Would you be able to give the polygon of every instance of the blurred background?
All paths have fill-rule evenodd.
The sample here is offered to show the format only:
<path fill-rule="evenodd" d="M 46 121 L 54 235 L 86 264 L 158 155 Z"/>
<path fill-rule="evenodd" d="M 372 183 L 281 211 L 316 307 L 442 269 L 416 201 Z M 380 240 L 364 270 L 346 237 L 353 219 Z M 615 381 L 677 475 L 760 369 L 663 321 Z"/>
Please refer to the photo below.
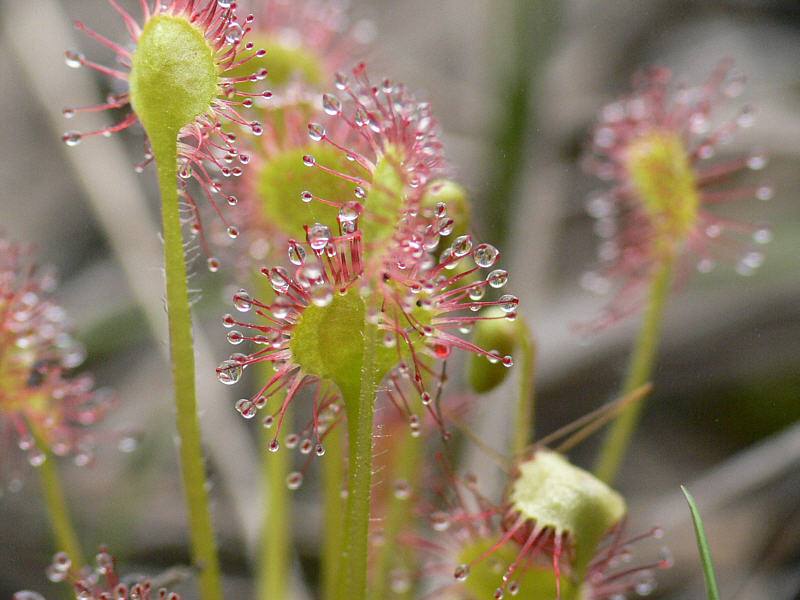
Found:
<path fill-rule="evenodd" d="M 509 289 L 519 295 L 539 345 L 537 434 L 544 434 L 613 398 L 621 379 L 637 321 L 632 319 L 587 340 L 572 333 L 570 325 L 593 316 L 604 302 L 579 288 L 580 274 L 593 267 L 596 238 L 583 203 L 598 183 L 580 171 L 579 157 L 599 108 L 628 90 L 632 74 L 650 64 L 666 65 L 688 82 L 701 82 L 721 58 L 732 57 L 749 80 L 743 101 L 755 105 L 758 121 L 723 150 L 733 155 L 764 146 L 772 159 L 764 171 L 746 176 L 755 182 L 766 180 L 777 190 L 771 202 L 745 201 L 730 208 L 743 220 L 772 223 L 775 236 L 762 269 L 746 279 L 726 264 L 710 275 L 695 276 L 670 300 L 661 357 L 654 376 L 655 390 L 619 485 L 630 501 L 634 530 L 661 524 L 675 559 L 675 568 L 659 574 L 659 587 L 651 597 L 694 600 L 704 595 L 689 515 L 678 486 L 686 483 L 698 499 L 718 567 L 723 597 L 733 600 L 800 598 L 800 186 L 797 175 L 800 165 L 800 5 L 795 1 L 538 0 L 352 0 L 352 15 L 373 21 L 377 34 L 369 60 L 374 75 L 388 74 L 430 100 L 442 124 L 454 176 L 466 185 L 475 204 L 474 228 L 478 236 L 501 247 L 512 278 Z M 115 39 L 122 39 L 122 24 L 104 0 L 0 2 L 0 230 L 18 241 L 36 243 L 42 260 L 58 267 L 62 279 L 58 294 L 88 351 L 88 365 L 101 384 L 114 387 L 123 399 L 112 424 L 142 429 L 137 451 L 102 450 L 93 469 L 63 468 L 86 549 L 107 542 L 132 570 L 156 573 L 174 563 L 188 563 L 180 486 L 174 446 L 165 334 L 151 335 L 147 319 L 165 324 L 161 300 L 160 242 L 154 172 L 133 173 L 143 148 L 139 131 L 64 148 L 61 107 L 91 103 L 104 96 L 99 79 L 64 67 L 64 48 L 96 49 L 68 25 L 76 17 Z M 228 352 L 219 318 L 228 310 L 231 281 L 199 273 L 197 315 L 200 396 L 209 449 L 215 516 L 232 597 L 250 597 L 250 558 L 259 516 L 258 449 L 253 431 L 233 410 L 234 397 L 215 380 L 213 368 Z M 50 593 L 42 572 L 52 553 L 35 474 L 29 473 L 20 491 L 0 496 L 0 598 L 26 587 Z M 305 598 L 316 567 L 319 517 L 313 482 L 298 493 L 294 528 L 299 552 L 297 598 Z M 501 389 L 482 401 L 474 425 L 488 444 L 505 450 L 512 395 Z M 477 451 L 467 462 L 487 487 L 500 481 L 491 461 Z M 594 439 L 575 451 L 575 461 L 589 465 Z"/>

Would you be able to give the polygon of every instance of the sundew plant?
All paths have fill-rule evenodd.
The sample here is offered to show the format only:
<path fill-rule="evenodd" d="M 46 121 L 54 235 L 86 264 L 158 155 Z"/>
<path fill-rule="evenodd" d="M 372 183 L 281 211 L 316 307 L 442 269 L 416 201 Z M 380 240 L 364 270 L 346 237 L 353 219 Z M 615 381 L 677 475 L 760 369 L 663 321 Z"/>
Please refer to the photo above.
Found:
<path fill-rule="evenodd" d="M 0 7 L 10 81 L 0 96 L 7 150 L 0 238 L 0 595 L 18 600 L 73 598 L 80 600 L 448 600 L 631 600 L 635 598 L 796 598 L 798 585 L 799 419 L 798 215 L 795 178 L 797 105 L 794 53 L 800 30 L 775 23 L 793 11 L 770 7 L 675 7 L 671 3 L 447 2 L 309 0 L 44 0 Z"/>

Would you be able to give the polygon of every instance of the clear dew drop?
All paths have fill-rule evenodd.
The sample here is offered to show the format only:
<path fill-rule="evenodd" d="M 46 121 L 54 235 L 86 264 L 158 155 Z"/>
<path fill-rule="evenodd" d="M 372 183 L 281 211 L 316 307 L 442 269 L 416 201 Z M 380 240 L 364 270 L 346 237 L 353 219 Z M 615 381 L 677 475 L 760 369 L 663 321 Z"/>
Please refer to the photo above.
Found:
<path fill-rule="evenodd" d="M 485 287 L 482 285 L 473 285 L 469 290 L 468 294 L 470 299 L 474 301 L 479 301 L 484 297 L 485 293 Z"/>
<path fill-rule="evenodd" d="M 139 438 L 135 435 L 127 435 L 120 439 L 117 445 L 119 451 L 125 453 L 131 453 L 135 451 L 139 445 Z"/>
<path fill-rule="evenodd" d="M 207 259 L 207 267 L 210 272 L 215 273 L 219 271 L 220 267 L 220 262 L 217 258 L 211 257 Z"/>
<path fill-rule="evenodd" d="M 253 305 L 253 301 L 251 297 L 247 291 L 241 288 L 233 297 L 233 303 L 236 309 L 240 312 L 248 312 L 252 309 Z"/>
<path fill-rule="evenodd" d="M 749 169 L 754 170 L 762 170 L 767 164 L 768 160 L 767 156 L 764 152 L 760 150 L 756 150 L 748 157 L 747 161 L 747 165 Z"/>
<path fill-rule="evenodd" d="M 772 199 L 774 192 L 772 187 L 768 185 L 762 185 L 757 188 L 755 196 L 758 200 L 765 201 Z"/>
<path fill-rule="evenodd" d="M 72 108 L 65 108 L 62 110 L 62 114 L 65 119 L 70 119 L 74 118 L 76 114 L 76 110 Z"/>
<path fill-rule="evenodd" d="M 84 57 L 81 53 L 71 50 L 67 50 L 64 54 L 65 59 L 65 63 L 68 67 L 77 69 L 81 67 L 84 61 Z"/>
<path fill-rule="evenodd" d="M 277 439 L 273 439 L 269 444 L 268 446 L 268 450 L 273 453 L 277 452 L 280 448 L 280 444 Z"/>
<path fill-rule="evenodd" d="M 752 251 L 746 253 L 739 261 L 736 267 L 737 273 L 744 276 L 750 276 L 763 264 L 764 258 L 764 254 L 760 252 Z"/>
<path fill-rule="evenodd" d="M 229 238 L 234 239 L 238 238 L 240 233 L 239 229 L 235 226 L 229 226 L 227 229 L 227 233 Z"/>
<path fill-rule="evenodd" d="M 516 310 L 519 303 L 518 297 L 508 294 L 507 294 L 500 297 L 498 301 L 501 310 L 506 313 L 510 313 Z"/>
<path fill-rule="evenodd" d="M 508 280 L 508 272 L 501 269 L 497 269 L 490 272 L 487 277 L 486 280 L 492 288 L 498 289 L 504 287 Z"/>
<path fill-rule="evenodd" d="M 269 270 L 269 279 L 273 290 L 279 293 L 284 293 L 288 290 L 290 278 L 288 271 L 282 267 L 276 267 Z"/>
<path fill-rule="evenodd" d="M 318 123 L 308 123 L 308 134 L 310 139 L 317 142 L 320 141 L 325 137 L 326 133 L 325 127 Z"/>
<path fill-rule="evenodd" d="M 495 247 L 489 244 L 483 243 L 477 246 L 473 252 L 473 257 L 477 266 L 484 268 L 492 267 L 498 260 L 500 253 Z"/>
<path fill-rule="evenodd" d="M 304 155 L 302 159 L 303 160 L 303 164 L 308 167 L 313 167 L 316 163 L 316 159 L 311 155 Z"/>
<path fill-rule="evenodd" d="M 313 199 L 313 195 L 311 192 L 307 191 L 303 191 L 302 193 L 301 191 L 301 201 L 305 203 L 310 203 Z"/>
<path fill-rule="evenodd" d="M 288 489 L 293 490 L 299 489 L 302 485 L 303 481 L 303 477 L 302 473 L 297 471 L 290 473 L 287 477 L 286 482 Z"/>
<path fill-rule="evenodd" d="M 325 113 L 331 116 L 335 116 L 341 113 L 342 109 L 341 103 L 338 97 L 334 95 L 327 93 L 323 95 L 322 102 L 323 109 Z"/>
<path fill-rule="evenodd" d="M 437 511 L 430 516 L 430 520 L 431 526 L 435 531 L 440 532 L 446 531 L 450 526 L 451 522 L 450 515 L 445 512 L 441 511 Z"/>
<path fill-rule="evenodd" d="M 455 239 L 452 246 L 452 251 L 454 256 L 459 258 L 465 256 L 471 251 L 472 247 L 472 241 L 471 236 L 467 235 L 463 235 Z"/>
<path fill-rule="evenodd" d="M 458 581 L 464 581 L 468 578 L 470 571 L 470 567 L 466 564 L 458 565 L 454 571 L 454 578 Z"/>
<path fill-rule="evenodd" d="M 230 8 L 234 2 L 234 0 L 217 0 L 217 5 L 221 8 L 225 9 L 226 8 Z"/>
<path fill-rule="evenodd" d="M 307 232 L 307 239 L 310 246 L 315 252 L 319 252 L 323 250 L 328 243 L 331 237 L 330 229 L 326 226 L 320 223 L 316 223 L 310 227 Z"/>
<path fill-rule="evenodd" d="M 27 457 L 29 464 L 34 467 L 38 467 L 43 465 L 46 460 L 46 454 L 42 451 L 38 449 L 34 449 L 29 451 Z"/>
<path fill-rule="evenodd" d="M 253 402 L 249 399 L 244 398 L 237 401 L 235 405 L 235 409 L 246 419 L 252 419 L 257 413 L 257 408 Z"/>
<path fill-rule="evenodd" d="M 222 362 L 217 368 L 217 377 L 220 382 L 226 385 L 232 385 L 236 383 L 240 380 L 243 370 L 242 366 L 238 362 L 229 359 Z"/>
<path fill-rule="evenodd" d="M 355 202 L 348 202 L 341 207 L 338 214 L 338 220 L 342 223 L 349 222 L 353 222 L 358 219 L 360 212 L 360 205 Z"/>
<path fill-rule="evenodd" d="M 394 482 L 393 491 L 395 498 L 400 500 L 404 500 L 408 499 L 411 495 L 411 487 L 409 483 L 404 479 L 399 479 Z"/>
<path fill-rule="evenodd" d="M 501 600 L 504 598 L 505 594 L 503 589 L 499 587 L 494 591 L 493 598 L 495 600 Z"/>
<path fill-rule="evenodd" d="M 237 44 L 242 41 L 243 33 L 243 29 L 239 24 L 235 23 L 231 23 L 226 29 L 224 34 L 226 42 L 230 44 Z"/>
<path fill-rule="evenodd" d="M 68 131 L 62 135 L 62 140 L 67 146 L 72 147 L 79 145 L 81 142 L 83 137 L 81 133 L 76 131 Z"/>
<path fill-rule="evenodd" d="M 293 264 L 298 266 L 304 263 L 306 256 L 306 250 L 295 241 L 291 240 L 288 247 L 288 255 L 289 261 Z"/>
<path fill-rule="evenodd" d="M 763 245 L 771 242 L 773 238 L 772 232 L 769 228 L 765 227 L 761 227 L 753 233 L 753 239 L 755 243 Z"/>

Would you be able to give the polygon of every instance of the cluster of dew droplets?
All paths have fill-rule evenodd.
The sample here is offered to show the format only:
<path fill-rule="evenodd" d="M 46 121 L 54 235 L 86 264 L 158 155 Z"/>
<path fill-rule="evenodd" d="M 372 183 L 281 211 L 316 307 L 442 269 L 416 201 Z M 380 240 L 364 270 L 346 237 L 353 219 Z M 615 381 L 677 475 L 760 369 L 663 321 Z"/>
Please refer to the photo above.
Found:
<path fill-rule="evenodd" d="M 489 243 L 474 244 L 471 235 L 467 234 L 456 238 L 451 245 L 443 250 L 440 257 L 440 264 L 447 270 L 452 271 L 458 267 L 462 259 L 470 255 L 477 269 L 492 269 L 484 278 L 469 286 L 466 299 L 463 307 L 473 312 L 478 312 L 487 305 L 497 306 L 507 319 L 512 321 L 516 319 L 519 300 L 515 295 L 505 294 L 493 301 L 485 302 L 484 298 L 487 288 L 498 290 L 503 288 L 507 283 L 509 278 L 507 270 L 494 268 L 500 257 L 500 251 Z M 495 350 L 491 350 L 486 355 L 487 360 L 493 363 L 501 362 L 505 367 L 513 366 L 512 356 L 504 356 Z M 471 331 L 471 321 L 466 320 L 459 329 L 461 333 L 466 334 Z M 434 302 L 431 308 L 435 310 L 440 303 Z M 440 276 L 439 284 L 446 280 L 445 276 Z"/>

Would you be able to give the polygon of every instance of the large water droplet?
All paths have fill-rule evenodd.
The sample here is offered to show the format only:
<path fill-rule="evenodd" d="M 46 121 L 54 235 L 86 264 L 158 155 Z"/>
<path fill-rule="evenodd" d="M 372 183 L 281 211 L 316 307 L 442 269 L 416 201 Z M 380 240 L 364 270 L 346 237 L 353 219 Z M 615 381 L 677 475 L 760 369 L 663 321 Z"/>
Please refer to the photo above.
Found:
<path fill-rule="evenodd" d="M 340 114 L 342 110 L 341 102 L 335 95 L 329 94 L 323 94 L 322 103 L 323 109 L 326 114 L 333 116 Z"/>
<path fill-rule="evenodd" d="M 482 268 L 488 268 L 493 266 L 498 260 L 500 253 L 495 247 L 489 244 L 483 243 L 476 247 L 473 253 L 473 257 L 477 265 Z"/>
<path fill-rule="evenodd" d="M 236 383 L 240 380 L 243 370 L 242 366 L 238 362 L 229 359 L 222 362 L 217 368 L 217 377 L 220 382 L 226 385 L 232 385 Z"/>
<path fill-rule="evenodd" d="M 231 23 L 225 31 L 225 40 L 230 44 L 237 44 L 242 41 L 243 34 L 243 30 L 241 26 L 236 23 Z"/>
<path fill-rule="evenodd" d="M 301 472 L 296 471 L 289 474 L 286 479 L 287 487 L 291 490 L 296 490 L 300 488 L 303 482 L 303 476 Z"/>
<path fill-rule="evenodd" d="M 748 157 L 747 162 L 747 166 L 752 170 L 759 170 L 763 169 L 766 165 L 768 161 L 767 155 L 764 151 L 760 150 L 756 150 Z"/>
<path fill-rule="evenodd" d="M 294 240 L 290 240 L 288 247 L 288 256 L 291 263 L 295 265 L 300 265 L 304 262 L 306 257 L 306 253 L 305 249 L 301 246 Z"/>
<path fill-rule="evenodd" d="M 326 130 L 321 124 L 317 123 L 308 123 L 308 132 L 309 138 L 313 141 L 320 141 L 324 138 L 326 134 Z"/>
<path fill-rule="evenodd" d="M 487 277 L 486 280 L 492 288 L 498 289 L 504 287 L 508 280 L 508 272 L 502 269 L 497 269 L 490 272 Z"/>
<path fill-rule="evenodd" d="M 240 289 L 233 297 L 233 302 L 236 309 L 241 312 L 248 312 L 252 309 L 253 305 L 253 301 L 251 297 L 246 290 Z"/>
<path fill-rule="evenodd" d="M 518 297 L 511 295 L 507 294 L 500 297 L 498 301 L 500 308 L 503 312 L 508 313 L 515 311 L 519 303 Z"/>
<path fill-rule="evenodd" d="M 244 398 L 237 401 L 235 407 L 236 409 L 244 418 L 249 419 L 253 418 L 257 413 L 257 408 L 253 402 L 250 399 Z"/>
<path fill-rule="evenodd" d="M 466 564 L 458 565 L 454 571 L 454 578 L 459 581 L 464 581 L 468 578 L 470 571 L 470 567 Z"/>
<path fill-rule="evenodd" d="M 62 137 L 62 141 L 68 146 L 73 147 L 79 145 L 81 142 L 83 137 L 81 133 L 76 131 L 69 131 L 64 133 Z"/>
<path fill-rule="evenodd" d="M 455 239 L 452 246 L 452 252 L 455 257 L 462 257 L 466 255 L 471 251 L 472 247 L 472 240 L 470 235 L 463 235 Z"/>
<path fill-rule="evenodd" d="M 72 50 L 67 50 L 64 55 L 66 65 L 71 68 L 80 68 L 83 64 L 84 60 L 84 56 L 80 53 Z"/>
<path fill-rule="evenodd" d="M 440 532 L 446 531 L 450 526 L 451 522 L 450 515 L 447 513 L 442 511 L 438 511 L 433 513 L 430 517 L 431 526 L 435 531 Z"/>
<path fill-rule="evenodd" d="M 330 229 L 326 226 L 320 223 L 316 223 L 307 229 L 307 239 L 310 246 L 315 252 L 321 252 L 329 242 L 331 235 Z"/>

